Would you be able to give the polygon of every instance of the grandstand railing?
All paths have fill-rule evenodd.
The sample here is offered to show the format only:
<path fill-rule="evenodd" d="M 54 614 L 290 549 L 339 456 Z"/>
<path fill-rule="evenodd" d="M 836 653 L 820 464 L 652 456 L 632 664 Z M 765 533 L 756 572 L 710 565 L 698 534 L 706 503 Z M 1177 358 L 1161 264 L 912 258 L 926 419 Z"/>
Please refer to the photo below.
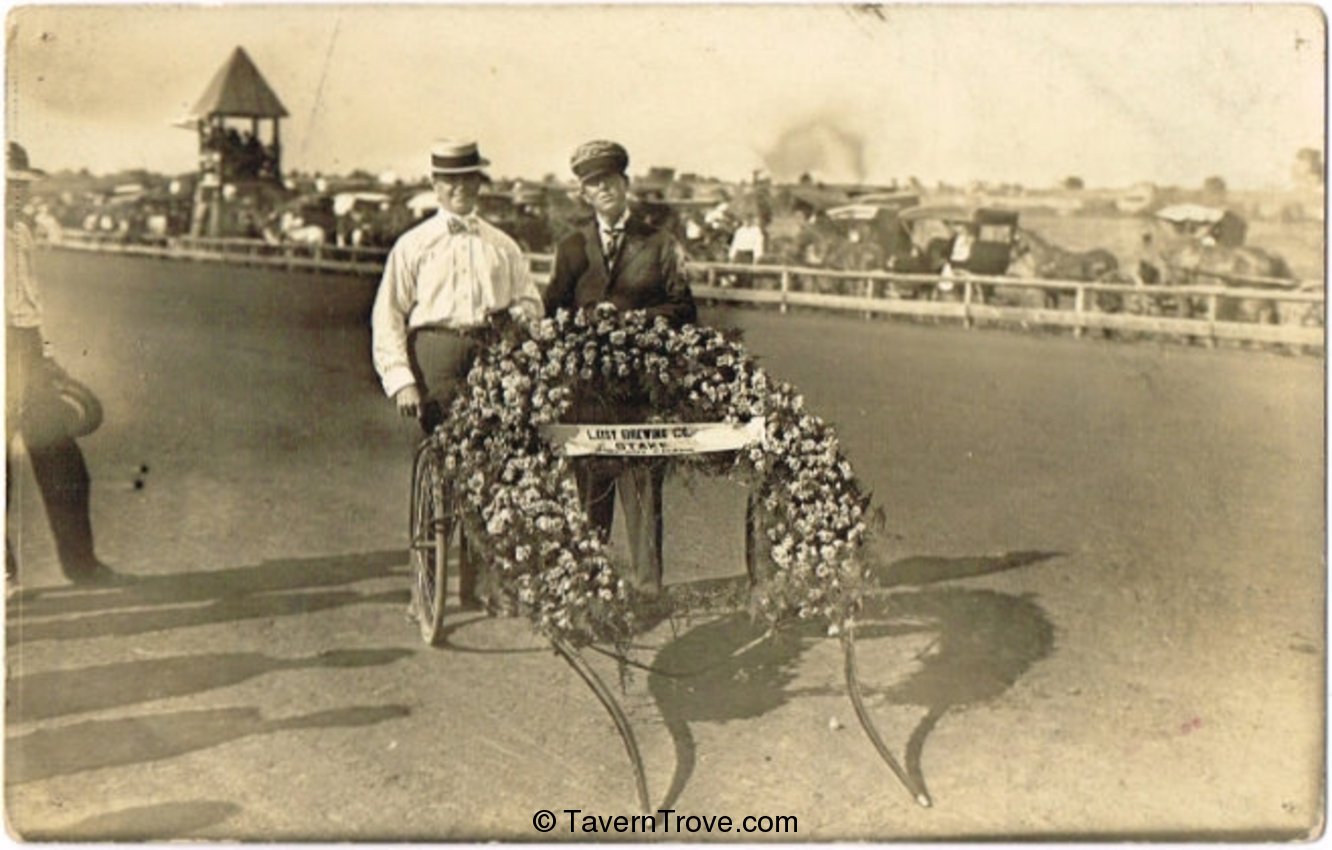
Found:
<path fill-rule="evenodd" d="M 1325 349 L 1325 295 L 1322 283 L 1200 274 L 1228 280 L 1226 285 L 1153 286 L 995 276 L 961 276 L 946 278 L 937 275 L 707 262 L 691 262 L 696 298 L 721 302 L 771 305 L 784 312 L 795 306 L 849 312 L 869 317 L 880 315 L 952 320 L 970 327 L 982 322 L 1071 329 L 1075 336 L 1093 330 L 1192 338 L 1210 345 L 1227 340 Z M 178 237 L 151 243 L 127 243 L 118 235 L 68 231 L 47 245 L 64 249 L 345 274 L 379 275 L 388 252 L 385 248 L 287 243 L 273 244 L 255 239 Z M 1297 321 L 1275 324 L 1222 320 L 1222 305 L 1228 301 L 1262 301 L 1286 305 Z M 986 303 L 984 293 L 997 287 L 1073 295 L 1069 308 L 1037 308 Z M 947 279 L 954 286 L 954 297 L 946 301 L 901 297 L 902 289 L 932 289 Z M 547 281 L 554 261 L 550 254 L 528 254 L 538 286 Z M 1186 302 L 1197 307 L 1195 316 L 1160 315 Z M 1107 312 L 1097 297 L 1116 294 L 1123 308 Z M 842 294 L 816 291 L 839 281 Z"/>

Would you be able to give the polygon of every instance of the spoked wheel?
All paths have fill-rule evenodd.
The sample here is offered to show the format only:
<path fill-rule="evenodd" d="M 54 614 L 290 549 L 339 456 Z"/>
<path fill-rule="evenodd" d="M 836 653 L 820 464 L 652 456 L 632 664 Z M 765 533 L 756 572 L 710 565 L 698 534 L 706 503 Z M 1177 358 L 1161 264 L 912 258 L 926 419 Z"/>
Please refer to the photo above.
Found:
<path fill-rule="evenodd" d="M 410 527 L 413 609 L 424 641 L 433 647 L 442 644 L 442 624 L 448 572 L 448 549 L 455 525 L 447 498 L 447 489 L 440 453 L 428 440 L 418 451 L 414 465 Z"/>

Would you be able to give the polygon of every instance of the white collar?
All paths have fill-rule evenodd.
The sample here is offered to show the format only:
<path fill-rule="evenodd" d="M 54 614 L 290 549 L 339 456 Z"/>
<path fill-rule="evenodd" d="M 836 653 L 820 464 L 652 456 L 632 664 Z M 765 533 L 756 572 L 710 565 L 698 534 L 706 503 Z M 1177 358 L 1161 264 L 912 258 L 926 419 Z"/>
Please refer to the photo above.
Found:
<path fill-rule="evenodd" d="M 451 235 L 471 234 L 476 236 L 480 236 L 482 229 L 480 225 L 481 219 L 474 210 L 469 214 L 461 216 L 455 213 L 440 208 L 438 211 L 439 225 L 442 230 Z"/>
<path fill-rule="evenodd" d="M 627 206 L 615 224 L 609 224 L 598 215 L 597 218 L 598 227 L 601 232 L 605 233 L 613 229 L 618 230 L 624 230 L 629 216 L 629 210 Z"/>
<path fill-rule="evenodd" d="M 470 212 L 465 215 L 458 214 L 441 207 L 437 209 L 437 215 L 443 218 L 446 222 L 450 220 L 457 220 L 464 223 L 478 221 L 479 217 L 475 208 Z"/>

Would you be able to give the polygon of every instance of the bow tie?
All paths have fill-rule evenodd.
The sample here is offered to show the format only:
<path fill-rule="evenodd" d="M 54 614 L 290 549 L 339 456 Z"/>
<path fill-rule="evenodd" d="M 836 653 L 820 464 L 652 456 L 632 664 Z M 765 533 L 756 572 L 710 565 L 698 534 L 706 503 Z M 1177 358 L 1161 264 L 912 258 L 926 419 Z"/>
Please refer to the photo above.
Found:
<path fill-rule="evenodd" d="M 448 228 L 450 234 L 455 235 L 466 233 L 476 234 L 479 230 L 475 219 L 471 218 L 466 218 L 452 217 L 448 219 Z"/>

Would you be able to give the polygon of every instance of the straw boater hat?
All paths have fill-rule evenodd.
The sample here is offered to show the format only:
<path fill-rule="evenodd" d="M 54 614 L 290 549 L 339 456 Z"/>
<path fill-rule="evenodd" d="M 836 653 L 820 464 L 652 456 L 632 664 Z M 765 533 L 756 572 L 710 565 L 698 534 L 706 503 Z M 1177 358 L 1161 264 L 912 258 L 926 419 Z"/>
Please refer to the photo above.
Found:
<path fill-rule="evenodd" d="M 6 179 L 13 181 L 30 182 L 46 176 L 45 172 L 38 169 L 31 168 L 26 150 L 20 145 L 14 142 L 9 142 L 7 149 L 7 166 Z"/>
<path fill-rule="evenodd" d="M 433 175 L 452 175 L 481 172 L 490 162 L 480 156 L 476 142 L 472 140 L 446 140 L 435 141 L 431 150 L 431 167 Z"/>
<path fill-rule="evenodd" d="M 625 174 L 628 166 L 629 156 L 625 148 L 617 143 L 604 140 L 595 140 L 580 145 L 574 152 L 571 158 L 571 167 L 578 180 L 583 181 L 602 174 L 611 173 Z"/>

